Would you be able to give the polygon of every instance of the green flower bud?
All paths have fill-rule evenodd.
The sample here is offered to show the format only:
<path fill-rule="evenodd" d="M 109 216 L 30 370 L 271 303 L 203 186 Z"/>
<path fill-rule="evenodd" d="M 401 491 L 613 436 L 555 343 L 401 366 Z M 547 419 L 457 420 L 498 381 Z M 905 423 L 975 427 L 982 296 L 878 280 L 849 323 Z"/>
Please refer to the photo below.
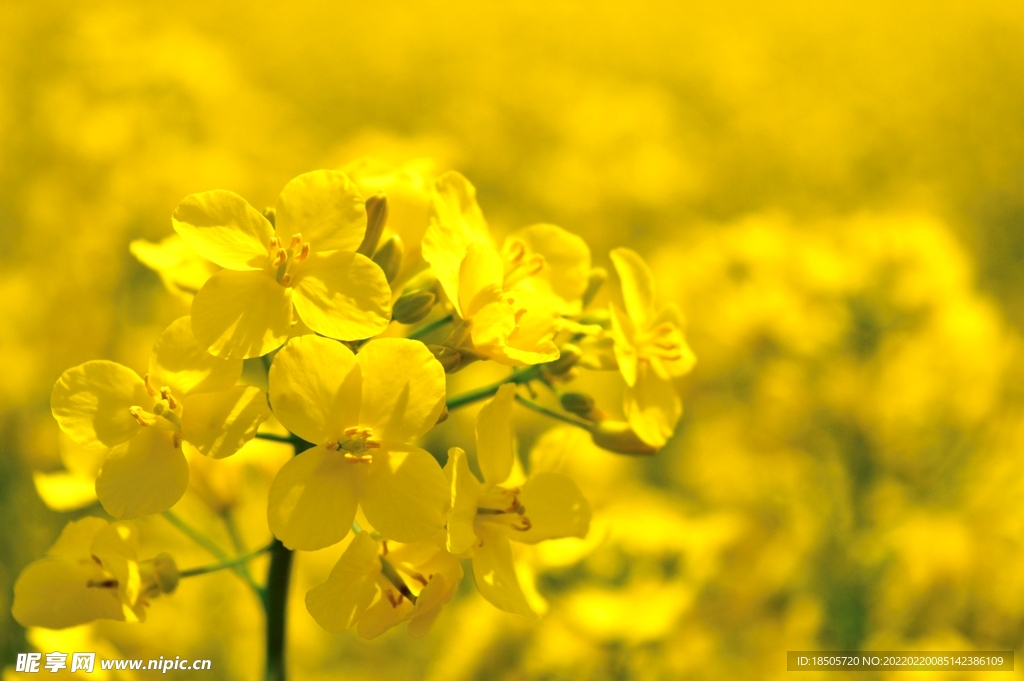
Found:
<path fill-rule="evenodd" d="M 139 570 L 144 589 L 149 595 L 153 596 L 172 593 L 177 587 L 180 579 L 180 572 L 172 556 L 168 553 L 162 552 L 150 560 L 139 562 Z"/>
<path fill-rule="evenodd" d="M 558 359 L 546 365 L 546 370 L 551 374 L 556 376 L 564 374 L 570 370 L 580 359 L 583 355 L 582 351 L 577 345 L 570 343 L 564 343 L 560 349 L 560 354 Z"/>
<path fill-rule="evenodd" d="M 612 452 L 631 455 L 651 455 L 657 452 L 656 448 L 641 440 L 631 428 L 627 422 L 604 420 L 597 423 L 591 430 L 592 440 L 597 446 Z"/>
<path fill-rule="evenodd" d="M 383 193 L 379 193 L 366 200 L 367 225 L 363 241 L 358 248 L 357 252 L 368 257 L 372 256 L 376 249 L 388 217 L 388 209 L 387 198 Z"/>
<path fill-rule="evenodd" d="M 394 280 L 401 266 L 404 255 L 404 246 L 401 239 L 398 235 L 391 235 L 377 250 L 374 254 L 372 259 L 383 271 L 389 283 Z"/>
<path fill-rule="evenodd" d="M 463 361 L 463 357 L 461 353 L 447 346 L 433 345 L 427 345 L 428 348 L 444 368 L 446 373 L 452 373 L 461 368 Z"/>
<path fill-rule="evenodd" d="M 393 320 L 403 324 L 413 324 L 425 318 L 433 308 L 438 298 L 432 291 L 420 291 L 402 295 L 394 304 L 392 314 Z"/>
<path fill-rule="evenodd" d="M 596 267 L 591 269 L 589 274 L 587 287 L 582 297 L 583 309 L 590 305 L 594 298 L 608 278 L 608 273 L 606 269 L 600 267 Z"/>
<path fill-rule="evenodd" d="M 590 396 L 584 393 L 574 392 L 567 392 L 560 395 L 560 401 L 562 408 L 566 411 L 577 415 L 584 418 L 588 418 L 595 408 L 595 400 Z"/>

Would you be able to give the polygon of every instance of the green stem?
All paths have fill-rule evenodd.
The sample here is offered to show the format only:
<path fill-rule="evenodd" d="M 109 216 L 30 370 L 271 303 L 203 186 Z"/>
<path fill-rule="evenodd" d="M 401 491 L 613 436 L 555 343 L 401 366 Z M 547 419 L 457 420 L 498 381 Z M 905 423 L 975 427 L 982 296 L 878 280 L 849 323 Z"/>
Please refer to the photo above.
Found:
<path fill-rule="evenodd" d="M 294 553 L 275 538 L 270 546 L 271 563 L 269 567 L 266 586 L 263 593 L 266 629 L 266 656 L 265 681 L 286 681 L 286 661 L 285 657 L 287 604 L 291 569 Z M 313 444 L 292 435 L 289 441 L 293 446 L 295 455 L 312 448 Z"/>
<path fill-rule="evenodd" d="M 538 413 L 583 429 L 589 432 L 591 428 L 591 424 L 578 418 L 569 415 L 556 412 L 523 397 L 517 394 L 515 398 L 519 403 Z"/>
<path fill-rule="evenodd" d="M 257 432 L 254 438 L 288 444 L 295 444 L 295 440 L 293 436 L 286 436 L 270 433 L 261 433 Z"/>
<path fill-rule="evenodd" d="M 212 565 L 202 566 L 181 571 L 179 576 L 183 578 L 202 575 L 242 565 L 265 553 L 271 549 L 270 544 L 257 550 L 230 560 Z"/>
<path fill-rule="evenodd" d="M 453 319 L 453 315 L 448 315 L 414 331 L 407 337 L 410 339 L 417 340 L 421 339 L 436 330 L 451 322 Z"/>
<path fill-rule="evenodd" d="M 452 398 L 447 401 L 447 407 L 450 412 L 459 408 L 493 396 L 501 386 L 507 383 L 512 383 L 517 385 L 526 384 L 540 376 L 540 370 L 537 365 L 520 372 L 513 373 L 511 376 L 494 383 Z"/>
<path fill-rule="evenodd" d="M 221 561 L 221 563 L 226 563 L 232 560 L 220 547 L 207 537 L 184 521 L 172 511 L 168 510 L 163 512 L 163 516 L 173 525 Z M 231 567 L 242 579 L 246 581 L 256 594 L 262 597 L 263 590 L 252 578 L 247 569 L 242 566 L 236 565 Z"/>

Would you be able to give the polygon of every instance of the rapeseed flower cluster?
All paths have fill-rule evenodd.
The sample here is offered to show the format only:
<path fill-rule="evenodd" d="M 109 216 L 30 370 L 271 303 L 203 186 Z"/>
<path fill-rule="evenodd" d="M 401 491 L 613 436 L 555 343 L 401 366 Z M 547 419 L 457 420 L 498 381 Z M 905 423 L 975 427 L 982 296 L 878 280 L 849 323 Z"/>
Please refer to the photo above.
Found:
<path fill-rule="evenodd" d="M 615 295 L 602 291 L 608 271 L 594 266 L 585 240 L 554 224 L 536 224 L 517 229 L 497 246 L 469 180 L 455 172 L 435 174 L 430 164 L 391 168 L 361 160 L 342 170 L 321 170 L 300 175 L 284 187 L 275 206 L 260 212 L 235 193 L 219 189 L 186 196 L 172 215 L 173 234 L 158 243 L 135 241 L 131 251 L 160 275 L 168 291 L 191 304 L 190 315 L 174 321 L 158 338 L 145 374 L 106 360 L 92 360 L 65 371 L 52 390 L 51 412 L 68 440 L 66 473 L 37 478 L 38 490 L 53 508 L 76 509 L 97 498 L 114 523 L 92 516 L 69 524 L 46 558 L 27 566 L 16 584 L 13 614 L 25 626 L 62 628 L 98 619 L 142 621 L 151 598 L 174 591 L 179 580 L 231 568 L 260 595 L 270 621 L 284 616 L 273 605 L 289 588 L 277 575 L 295 551 L 317 551 L 342 543 L 341 556 L 325 580 L 309 589 L 304 600 L 310 616 L 328 632 L 352 628 L 368 639 L 404 622 L 412 636 L 424 635 L 463 582 L 463 560 L 469 560 L 478 593 L 500 610 L 532 618 L 544 611 L 527 566 L 513 547 L 566 538 L 587 538 L 592 506 L 569 474 L 537 466 L 528 475 L 516 447 L 517 408 L 525 408 L 572 426 L 610 453 L 651 454 L 667 443 L 682 412 L 679 381 L 694 365 L 676 308 L 659 306 L 651 272 L 637 252 L 617 248 L 610 256 L 621 285 Z M 225 554 L 174 511 L 190 488 L 221 516 L 245 493 L 228 456 L 266 469 L 272 479 L 261 501 L 272 542 L 261 549 Z M 181 570 L 168 552 L 140 560 L 134 521 L 158 513 L 220 558 L 217 564 Z M 481 402 L 474 434 L 444 454 L 423 448 L 424 437 L 452 411 Z M 621 410 L 567 386 L 588 370 L 620 372 L 624 384 Z M 506 367 L 502 380 L 449 396 L 447 376 L 487 361 Z M 272 559 L 265 585 L 253 576 L 249 563 L 269 553 Z M 394 191 L 397 225 L 388 224 Z M 274 643 L 268 639 L 268 665 L 273 665 Z"/>

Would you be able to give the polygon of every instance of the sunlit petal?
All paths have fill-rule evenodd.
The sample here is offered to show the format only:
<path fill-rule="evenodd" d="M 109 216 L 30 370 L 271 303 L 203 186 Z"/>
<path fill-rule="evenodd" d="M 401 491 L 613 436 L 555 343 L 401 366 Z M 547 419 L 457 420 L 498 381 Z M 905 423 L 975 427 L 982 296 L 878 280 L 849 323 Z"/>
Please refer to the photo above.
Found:
<path fill-rule="evenodd" d="M 222 270 L 209 279 L 193 300 L 191 311 L 192 329 L 198 342 L 216 356 L 227 359 L 240 359 L 258 357 L 280 346 L 287 338 L 292 322 L 291 289 L 281 286 L 266 272 L 238 272 Z"/>
<path fill-rule="evenodd" d="M 213 190 L 188 196 L 178 206 L 172 215 L 172 225 L 179 235 L 201 256 L 223 267 L 235 270 L 258 270 L 269 266 L 268 247 L 274 231 L 266 218 L 248 204 L 241 196 L 227 190 Z"/>
<path fill-rule="evenodd" d="M 150 426 L 143 429 L 130 441 L 112 449 L 101 469 L 96 482 L 96 493 L 105 510 L 118 519 L 129 519 L 166 510 L 172 506 L 180 499 L 188 485 L 189 469 L 182 451 L 174 446 L 171 432 L 156 426 Z"/>
<path fill-rule="evenodd" d="M 289 549 L 317 550 L 340 542 L 349 531 L 356 512 L 358 464 L 347 462 L 341 453 L 318 446 L 302 453 L 287 462 L 279 471 L 270 488 L 268 503 L 268 518 L 270 529 Z"/>

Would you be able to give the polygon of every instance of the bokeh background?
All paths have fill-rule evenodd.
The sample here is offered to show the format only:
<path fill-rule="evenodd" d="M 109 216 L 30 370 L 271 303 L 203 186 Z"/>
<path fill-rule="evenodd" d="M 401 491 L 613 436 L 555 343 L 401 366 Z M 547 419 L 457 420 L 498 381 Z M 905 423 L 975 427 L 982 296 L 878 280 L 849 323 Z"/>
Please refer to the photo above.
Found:
<path fill-rule="evenodd" d="M 784 676 L 787 649 L 1021 649 L 1024 644 L 1024 38 L 1024 5 L 1018 2 L 598 2 L 194 2 L 21 2 L 0 0 L 0 446 L 0 665 L 26 650 L 95 650 L 109 656 L 212 658 L 211 679 L 256 679 L 262 656 L 260 611 L 251 593 L 229 573 L 186 581 L 174 597 L 155 602 L 146 626 L 105 623 L 59 634 L 21 629 L 9 616 L 12 583 L 23 566 L 42 555 L 67 520 L 99 508 L 58 514 L 39 501 L 32 473 L 59 470 L 70 454 L 47 410 L 50 389 L 62 370 L 91 358 L 111 358 L 141 368 L 157 332 L 188 308 L 128 253 L 131 239 L 166 237 L 175 204 L 188 193 L 224 187 L 266 206 L 291 176 L 370 155 L 395 163 L 428 157 L 471 178 L 495 233 L 546 220 L 585 236 L 601 265 L 611 247 L 631 246 L 652 262 L 663 299 L 682 306 L 698 364 L 686 385 L 686 413 L 674 441 L 651 460 L 614 457 L 573 433 L 542 433 L 540 421 L 523 419 L 522 449 L 573 469 L 596 509 L 591 541 L 557 544 L 524 557 L 549 610 L 537 624 L 497 612 L 467 587 L 426 638 L 413 641 L 401 627 L 373 642 L 319 631 L 301 607 L 302 591 L 325 575 L 333 555 L 303 557 L 292 602 L 290 662 L 294 679 L 770 679 Z M 187 496 L 181 511 L 229 546 L 214 509 L 232 513 L 248 546 L 265 541 L 265 484 L 282 452 L 260 451 Z M 144 543 L 174 550 L 183 566 L 211 560 L 158 517 L 142 523 Z M 433 449 L 471 419 L 470 413 L 436 436 Z M 957 678 L 922 673 L 901 678 Z"/>

